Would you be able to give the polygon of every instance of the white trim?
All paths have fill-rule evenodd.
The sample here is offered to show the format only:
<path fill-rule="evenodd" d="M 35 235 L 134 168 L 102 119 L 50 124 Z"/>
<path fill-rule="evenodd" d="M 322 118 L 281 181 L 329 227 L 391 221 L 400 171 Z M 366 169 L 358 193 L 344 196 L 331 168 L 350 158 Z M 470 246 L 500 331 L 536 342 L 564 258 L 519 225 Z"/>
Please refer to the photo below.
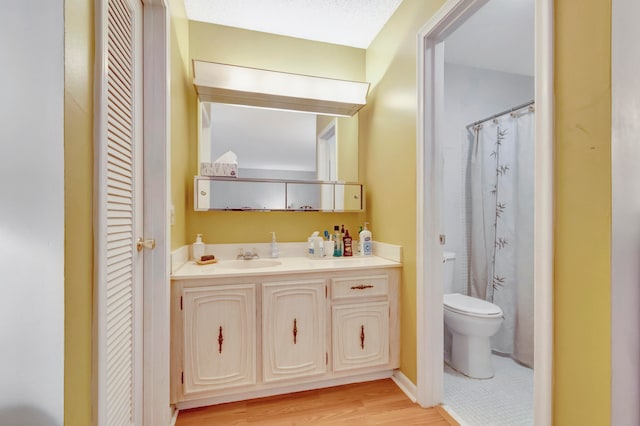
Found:
<path fill-rule="evenodd" d="M 176 406 L 181 410 L 232 402 L 242 401 L 270 396 L 286 394 L 303 391 L 320 389 L 351 384 L 391 378 L 394 370 L 383 371 L 355 376 L 351 376 L 314 382 L 287 385 L 277 388 L 273 388 L 250 391 L 239 391 L 235 394 L 225 395 L 188 401 L 178 402 Z"/>
<path fill-rule="evenodd" d="M 640 311 L 637 304 L 640 299 L 640 289 L 637 284 L 640 280 L 640 272 L 637 267 L 637 260 L 640 255 L 640 224 L 637 219 L 640 206 L 635 195 L 640 189 L 640 171 L 637 166 L 640 155 L 640 147 L 637 143 L 637 136 L 640 130 L 640 120 L 638 114 L 638 105 L 640 101 L 640 83 L 637 78 L 637 70 L 640 65 L 640 53 L 633 44 L 640 31 L 637 25 L 637 18 L 640 14 L 640 4 L 635 0 L 612 0 L 611 67 L 611 211 L 611 390 L 611 425 L 628 426 L 640 424 L 640 411 L 637 406 L 640 398 L 640 336 L 637 332 L 637 326 L 640 322 Z"/>
<path fill-rule="evenodd" d="M 180 410 L 176 408 L 173 412 L 171 419 L 170 426 L 175 426 L 176 424 L 179 413 Z"/>
<path fill-rule="evenodd" d="M 405 394 L 412 402 L 416 403 L 417 386 L 406 376 L 399 370 L 395 370 L 391 378 L 394 382 Z"/>
<path fill-rule="evenodd" d="M 144 297 L 144 368 L 143 425 L 170 425 L 172 418 L 169 395 L 169 348 L 170 312 L 169 308 L 170 292 L 170 232 L 169 227 L 170 147 L 169 138 L 170 132 L 169 45 L 169 11 L 165 0 L 143 0 L 144 64 L 144 230 L 145 238 L 153 238 L 156 242 L 156 248 L 145 252 L 143 293 Z"/>
<path fill-rule="evenodd" d="M 103 135 L 106 134 L 106 97 L 102 95 L 106 90 L 106 80 L 104 74 L 107 62 L 105 44 L 105 38 L 106 24 L 105 19 L 107 6 L 106 2 L 94 1 L 95 11 L 95 62 L 93 79 L 94 83 L 94 115 L 93 119 L 94 129 L 93 141 L 94 145 L 93 182 L 93 225 L 94 249 L 93 260 L 94 264 L 93 284 L 92 347 L 92 372 L 91 377 L 92 399 L 92 425 L 105 424 L 105 419 L 101 409 L 106 403 L 106 397 L 100 389 L 100 384 L 106 380 L 106 367 L 100 354 L 101 344 L 106 338 L 106 333 L 100 323 L 99 318 L 103 310 L 102 305 L 106 297 L 106 290 L 98 284 L 101 276 L 105 275 L 106 266 L 98 260 L 102 253 L 98 253 L 100 246 L 97 242 L 106 240 L 106 227 L 100 226 L 102 219 L 98 213 L 106 210 L 106 202 L 100 195 L 106 185 L 106 179 L 101 160 L 106 156 L 106 148 Z"/>
<path fill-rule="evenodd" d="M 553 421 L 553 266 L 554 252 L 553 205 L 554 133 L 554 39 L 553 14 L 554 0 L 536 0 L 535 7 L 535 93 L 536 111 L 535 146 L 536 144 L 534 179 L 535 190 L 534 201 L 534 254 L 534 349 L 534 420 L 536 425 L 551 425 Z"/>
<path fill-rule="evenodd" d="M 417 216 L 416 269 L 417 311 L 417 355 L 418 359 L 417 402 L 423 406 L 437 405 L 443 401 L 442 366 L 443 341 L 442 336 L 443 322 L 442 303 L 442 289 L 440 282 L 442 249 L 438 242 L 440 169 L 437 161 L 430 161 L 439 158 L 438 135 L 440 131 L 437 125 L 442 114 L 442 73 L 443 61 L 442 40 L 462 22 L 488 0 L 449 0 L 418 33 L 417 54 L 418 109 L 417 126 Z M 550 425 L 552 417 L 552 355 L 553 227 L 553 0 L 536 0 L 535 30 L 536 34 L 536 125 L 535 216 L 536 231 L 535 248 L 535 366 L 534 377 L 535 419 L 536 425 Z M 437 284 L 427 286 L 426 280 Z"/>

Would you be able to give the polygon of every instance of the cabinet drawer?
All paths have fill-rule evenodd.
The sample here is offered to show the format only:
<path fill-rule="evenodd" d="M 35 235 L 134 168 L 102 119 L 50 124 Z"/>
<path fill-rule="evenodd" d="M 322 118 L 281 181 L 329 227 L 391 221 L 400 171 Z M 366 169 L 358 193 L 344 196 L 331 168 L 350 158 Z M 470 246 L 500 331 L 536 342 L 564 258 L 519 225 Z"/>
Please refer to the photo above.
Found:
<path fill-rule="evenodd" d="M 374 276 L 368 276 L 344 278 L 335 278 L 331 280 L 332 299 L 336 300 L 377 296 L 388 296 L 388 275 L 376 275 Z"/>

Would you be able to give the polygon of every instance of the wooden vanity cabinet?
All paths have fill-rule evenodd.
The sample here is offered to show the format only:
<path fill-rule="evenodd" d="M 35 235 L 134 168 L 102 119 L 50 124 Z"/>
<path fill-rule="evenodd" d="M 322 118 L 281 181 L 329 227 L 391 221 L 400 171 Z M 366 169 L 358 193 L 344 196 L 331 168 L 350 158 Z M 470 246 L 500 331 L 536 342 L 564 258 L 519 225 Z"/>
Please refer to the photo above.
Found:
<path fill-rule="evenodd" d="M 387 377 L 399 366 L 399 338 L 398 297 L 400 278 L 400 267 L 257 276 L 184 279 L 172 281 L 171 362 L 171 402 L 182 408 L 187 408 Z"/>

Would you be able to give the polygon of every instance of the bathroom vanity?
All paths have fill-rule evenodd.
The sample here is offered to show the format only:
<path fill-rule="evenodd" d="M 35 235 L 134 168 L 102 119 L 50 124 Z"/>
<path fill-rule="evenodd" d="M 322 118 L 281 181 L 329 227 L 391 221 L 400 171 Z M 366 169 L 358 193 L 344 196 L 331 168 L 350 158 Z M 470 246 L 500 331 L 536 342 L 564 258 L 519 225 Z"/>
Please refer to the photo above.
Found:
<path fill-rule="evenodd" d="M 279 259 L 229 260 L 203 266 L 188 262 L 173 273 L 171 290 L 171 401 L 181 409 L 387 377 L 399 366 L 399 292 L 401 263 L 372 256 L 364 257 L 313 260 L 305 257 L 284 257 Z"/>

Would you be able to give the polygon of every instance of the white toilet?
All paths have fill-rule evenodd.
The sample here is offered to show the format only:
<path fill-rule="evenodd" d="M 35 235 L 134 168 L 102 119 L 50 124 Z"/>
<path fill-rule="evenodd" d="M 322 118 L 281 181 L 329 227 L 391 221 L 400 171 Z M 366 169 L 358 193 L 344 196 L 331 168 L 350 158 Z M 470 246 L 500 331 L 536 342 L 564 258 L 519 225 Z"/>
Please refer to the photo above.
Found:
<path fill-rule="evenodd" d="M 487 301 L 454 292 L 453 274 L 455 267 L 455 253 L 449 252 L 444 252 L 443 263 L 443 284 L 444 296 L 443 300 L 445 335 L 445 358 L 452 368 L 472 378 L 484 379 L 493 377 L 494 373 L 492 365 L 490 339 L 499 329 L 503 320 L 503 313 L 500 307 Z M 450 343 L 450 357 L 447 349 Z"/>

